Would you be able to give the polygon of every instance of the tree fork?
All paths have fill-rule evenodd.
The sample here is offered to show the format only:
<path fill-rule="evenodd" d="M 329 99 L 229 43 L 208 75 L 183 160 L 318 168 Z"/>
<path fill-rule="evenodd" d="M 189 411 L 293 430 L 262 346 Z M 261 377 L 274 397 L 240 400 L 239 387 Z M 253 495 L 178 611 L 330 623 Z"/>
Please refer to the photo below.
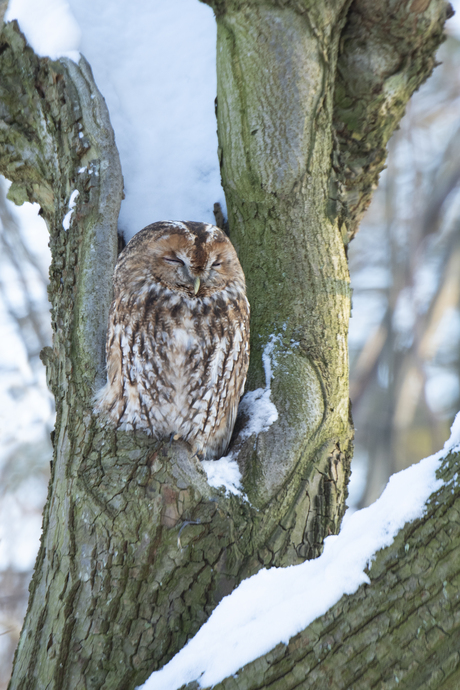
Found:
<path fill-rule="evenodd" d="M 4 27 L 0 42 L 0 147 L 2 172 L 13 181 L 9 197 L 18 203 L 37 200 L 49 227 L 52 253 L 49 294 L 52 305 L 53 346 L 42 353 L 57 409 L 53 465 L 42 540 L 32 583 L 28 610 L 16 656 L 10 688 L 133 688 L 174 655 L 205 621 L 219 600 L 245 577 L 268 565 L 289 565 L 319 554 L 324 536 L 337 531 L 344 510 L 351 432 L 348 409 L 346 336 L 350 293 L 339 215 L 349 205 L 339 173 L 332 167 L 338 140 L 332 129 L 334 84 L 340 34 L 349 4 L 340 2 L 326 6 L 316 3 L 279 7 L 266 3 L 219 3 L 218 110 L 220 153 L 232 236 L 246 272 L 254 318 L 250 388 L 265 385 L 265 365 L 280 419 L 267 431 L 242 443 L 235 442 L 248 500 L 210 488 L 200 464 L 180 441 L 170 448 L 139 434 L 118 433 L 101 427 L 92 414 L 92 394 L 104 378 L 104 343 L 117 241 L 117 216 L 123 188 L 120 167 L 107 112 L 87 64 L 36 58 L 14 23 Z M 278 76 L 288 78 L 293 104 L 282 103 L 283 91 L 273 85 L 273 108 L 266 107 L 271 91 L 260 82 L 265 65 L 258 57 L 253 65 L 243 49 L 254 46 L 259 28 L 265 58 Z M 79 191 L 69 229 L 62 226 L 73 190 Z M 260 122 L 250 122 L 258 113 L 255 95 L 260 97 Z M 254 78 L 254 95 L 244 82 Z M 289 48 L 286 36 L 300 40 Z M 278 106 L 284 118 L 274 119 Z"/>
<path fill-rule="evenodd" d="M 2 122 L 0 141 L 2 171 L 13 181 L 9 195 L 15 202 L 38 201 L 49 229 L 52 257 L 49 294 L 52 305 L 53 345 L 42 353 L 57 409 L 53 465 L 42 540 L 31 587 L 29 606 L 16 656 L 10 688 L 74 687 L 111 688 L 133 687 L 177 652 L 206 619 L 218 601 L 242 579 L 264 566 L 296 563 L 320 549 L 324 532 L 337 531 L 344 503 L 332 500 L 324 479 L 336 463 L 336 446 L 323 444 L 317 452 L 317 468 L 286 487 L 261 510 L 241 498 L 210 488 L 198 461 L 191 459 L 183 443 L 167 448 L 147 437 L 101 429 L 91 413 L 93 389 L 103 380 L 105 330 L 110 299 L 110 279 L 116 254 L 116 223 L 122 190 L 119 162 L 105 105 L 95 86 L 87 64 L 36 58 L 13 22 L 3 28 L 0 51 Z M 63 225 L 73 190 L 79 191 L 70 226 L 66 231 Z M 316 492 L 327 494 L 321 514 L 315 511 Z M 250 438 L 243 449 L 247 456 L 256 440 Z M 331 478 L 339 484 L 343 479 L 336 471 Z"/>

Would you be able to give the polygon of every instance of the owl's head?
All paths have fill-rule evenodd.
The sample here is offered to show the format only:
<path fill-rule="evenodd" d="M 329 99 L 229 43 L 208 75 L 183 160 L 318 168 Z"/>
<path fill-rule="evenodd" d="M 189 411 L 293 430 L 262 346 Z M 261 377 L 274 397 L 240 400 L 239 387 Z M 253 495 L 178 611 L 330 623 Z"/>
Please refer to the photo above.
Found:
<path fill-rule="evenodd" d="M 209 296 L 228 288 L 237 294 L 245 293 L 245 281 L 243 272 L 235 250 L 229 239 L 223 231 L 213 225 L 195 222 L 163 221 L 148 226 L 134 236 L 119 256 L 114 281 L 116 290 L 127 290 L 132 293 L 140 292 L 155 283 L 194 298 Z"/>

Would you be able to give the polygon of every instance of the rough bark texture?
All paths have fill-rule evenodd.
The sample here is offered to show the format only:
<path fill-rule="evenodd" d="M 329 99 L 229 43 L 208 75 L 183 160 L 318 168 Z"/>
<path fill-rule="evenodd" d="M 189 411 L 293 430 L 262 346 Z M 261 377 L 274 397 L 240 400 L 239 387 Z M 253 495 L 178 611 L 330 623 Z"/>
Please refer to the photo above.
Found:
<path fill-rule="evenodd" d="M 246 447 L 240 455 L 245 487 L 252 503 L 260 508 L 279 500 L 279 492 L 289 483 L 290 491 L 299 490 L 304 497 L 301 509 L 308 514 L 305 532 L 307 558 L 318 555 L 327 530 L 335 531 L 345 494 L 343 481 L 347 479 L 352 436 L 349 416 L 347 338 L 351 296 L 344 245 L 355 232 L 385 159 L 387 140 L 401 118 L 410 95 L 431 72 L 449 5 L 445 2 L 380 3 L 377 14 L 374 2 L 338 0 L 332 2 L 205 0 L 215 9 L 218 27 L 217 50 L 218 97 L 217 106 L 220 163 L 228 210 L 230 235 L 238 251 L 247 278 L 252 330 L 249 387 L 264 385 L 263 356 L 268 344 L 275 356 L 272 397 L 280 413 L 280 421 Z"/>
<path fill-rule="evenodd" d="M 38 201 L 49 228 L 52 253 L 50 292 L 55 342 L 43 354 L 57 407 L 53 465 L 42 540 L 10 689 L 54 688 L 131 689 L 174 655 L 204 622 L 220 599 L 245 577 L 265 566 L 293 564 L 320 553 L 325 535 L 337 532 L 344 509 L 351 440 L 348 401 L 346 333 L 350 306 L 350 290 L 342 234 L 344 213 L 353 216 L 336 169 L 342 153 L 333 128 L 340 36 L 346 21 L 349 2 L 326 3 L 218 3 L 218 117 L 222 174 L 227 196 L 231 235 L 246 271 L 253 316 L 253 353 L 249 389 L 265 384 L 262 362 L 269 347 L 273 367 L 272 396 L 281 417 L 269 431 L 245 442 L 238 452 L 247 498 L 228 495 L 209 486 L 200 464 L 180 441 L 169 447 L 144 436 L 104 430 L 92 414 L 92 393 L 104 376 L 104 345 L 110 294 L 110 278 L 116 254 L 116 224 L 122 189 L 120 167 L 106 108 L 84 60 L 77 65 L 65 59 L 55 62 L 35 57 L 14 24 L 5 26 L 0 42 L 0 170 L 13 182 L 9 197 L 17 202 Z M 72 191 L 79 192 L 69 229 L 62 228 Z M 439 37 L 446 3 L 432 0 L 430 7 L 441 8 L 431 35 Z M 378 110 L 372 131 L 390 127 Z M 365 194 L 356 182 L 357 196 Z"/>
<path fill-rule="evenodd" d="M 241 669 L 237 674 L 214 686 L 214 690 L 289 690 L 301 688 L 321 690 L 325 688 L 363 690 L 374 688 L 381 690 L 456 690 L 460 685 L 460 532 L 458 465 L 460 458 L 458 452 L 447 456 L 439 474 L 446 484 L 428 500 L 425 516 L 406 525 L 391 545 L 378 553 L 368 572 L 370 583 L 362 586 L 352 596 L 345 596 L 325 614 L 289 641 L 288 645 L 280 644 L 267 654 Z M 194 690 L 197 684 L 188 684 L 186 690 Z"/>

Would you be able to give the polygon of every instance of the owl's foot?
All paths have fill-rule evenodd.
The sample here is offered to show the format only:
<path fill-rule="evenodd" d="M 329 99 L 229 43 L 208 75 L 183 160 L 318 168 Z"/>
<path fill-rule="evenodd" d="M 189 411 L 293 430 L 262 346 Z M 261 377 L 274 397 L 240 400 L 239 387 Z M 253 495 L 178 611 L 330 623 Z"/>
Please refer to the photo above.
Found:
<path fill-rule="evenodd" d="M 198 448 L 194 454 L 192 455 L 192 459 L 196 457 L 199 461 L 203 461 L 205 458 L 205 454 L 201 448 Z"/>
<path fill-rule="evenodd" d="M 175 432 L 171 432 L 169 439 L 168 449 L 169 448 L 171 448 L 173 440 L 174 441 L 176 441 L 180 439 L 181 438 L 180 435 Z"/>

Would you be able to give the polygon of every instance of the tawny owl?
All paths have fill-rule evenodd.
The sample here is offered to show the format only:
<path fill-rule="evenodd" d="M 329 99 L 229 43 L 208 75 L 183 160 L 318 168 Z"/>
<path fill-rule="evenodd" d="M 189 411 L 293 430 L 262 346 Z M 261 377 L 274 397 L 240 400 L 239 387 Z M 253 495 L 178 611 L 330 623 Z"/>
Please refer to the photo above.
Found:
<path fill-rule="evenodd" d="M 111 308 L 106 348 L 107 358 L 107 383 L 96 396 L 96 410 L 115 426 L 123 430 L 140 429 L 158 438 L 174 435 L 187 441 L 200 458 L 217 458 L 224 454 L 230 440 L 246 378 L 249 356 L 249 306 L 245 293 L 245 278 L 234 248 L 223 231 L 214 226 L 196 222 L 171 222 L 156 222 L 136 234 L 119 256 L 114 275 L 114 298 Z"/>

